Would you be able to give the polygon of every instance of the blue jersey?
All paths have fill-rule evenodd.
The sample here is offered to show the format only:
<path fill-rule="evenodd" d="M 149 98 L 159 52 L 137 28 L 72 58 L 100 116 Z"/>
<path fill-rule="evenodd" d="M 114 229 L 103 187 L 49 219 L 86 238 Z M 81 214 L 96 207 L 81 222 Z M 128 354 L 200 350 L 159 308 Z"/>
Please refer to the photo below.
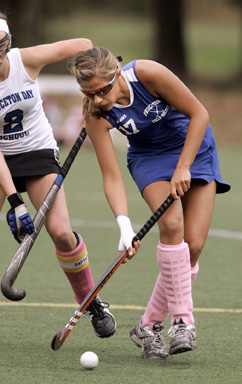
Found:
<path fill-rule="evenodd" d="M 165 100 L 160 97 L 156 97 L 151 94 L 138 79 L 135 69 L 135 60 L 122 67 L 122 74 L 126 81 L 130 92 L 130 105 L 125 105 L 115 104 L 113 108 L 106 113 L 109 123 L 127 137 L 128 143 L 128 150 L 127 159 L 130 172 L 142 193 L 145 186 L 152 182 L 159 180 L 170 180 L 175 170 L 177 162 L 183 148 L 190 119 L 178 111 Z M 211 127 L 208 125 L 205 135 L 196 157 L 190 169 L 192 178 L 203 179 L 209 182 L 215 179 L 217 182 L 217 193 L 229 191 L 230 186 L 222 181 L 220 172 L 216 145 L 213 133 Z"/>

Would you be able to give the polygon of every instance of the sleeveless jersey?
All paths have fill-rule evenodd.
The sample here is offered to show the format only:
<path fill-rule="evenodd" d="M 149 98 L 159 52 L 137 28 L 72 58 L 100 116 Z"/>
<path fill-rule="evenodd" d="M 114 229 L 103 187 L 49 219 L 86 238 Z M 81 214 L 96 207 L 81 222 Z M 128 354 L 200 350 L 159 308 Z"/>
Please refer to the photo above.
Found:
<path fill-rule="evenodd" d="M 18 48 L 14 48 L 8 53 L 8 57 L 10 65 L 9 77 L 4 81 L 0 83 L 0 149 L 5 156 L 18 154 L 43 149 L 57 149 L 57 144 L 53 135 L 52 129 L 45 115 L 42 105 L 42 101 L 39 90 L 38 81 L 30 78 L 25 69 L 21 57 L 20 52 Z"/>
<path fill-rule="evenodd" d="M 170 180 L 174 172 L 184 144 L 190 119 L 178 111 L 165 100 L 160 97 L 156 97 L 150 94 L 150 93 L 139 80 L 135 70 L 135 60 L 122 67 L 122 74 L 125 79 L 130 91 L 130 104 L 126 106 L 122 105 L 116 103 L 110 111 L 105 112 L 108 122 L 114 127 L 127 137 L 128 145 L 128 151 L 127 155 L 128 165 L 131 174 L 138 186 L 141 193 L 146 185 L 157 180 Z M 216 144 L 211 127 L 208 125 L 204 138 L 193 163 L 190 169 L 192 178 L 203 179 L 210 183 L 214 178 L 217 182 L 217 193 L 229 190 L 230 186 L 222 181 L 219 166 Z"/>

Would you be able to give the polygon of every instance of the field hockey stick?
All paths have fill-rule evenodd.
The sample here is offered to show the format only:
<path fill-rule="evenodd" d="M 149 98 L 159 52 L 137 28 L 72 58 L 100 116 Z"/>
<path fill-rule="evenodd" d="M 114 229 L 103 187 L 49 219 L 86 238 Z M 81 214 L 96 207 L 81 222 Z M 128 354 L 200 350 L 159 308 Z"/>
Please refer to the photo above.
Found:
<path fill-rule="evenodd" d="M 5 274 L 2 279 L 1 284 L 1 290 L 4 296 L 8 299 L 13 301 L 17 301 L 22 300 L 25 296 L 27 292 L 23 289 L 17 289 L 12 287 L 39 233 L 43 225 L 47 215 L 66 176 L 81 146 L 85 139 L 87 134 L 85 128 L 83 128 L 68 155 L 55 180 L 53 184 L 36 214 L 33 221 L 34 222 L 35 230 L 31 235 L 26 234 L 23 240 L 19 246 Z"/>
<path fill-rule="evenodd" d="M 128 252 L 125 250 L 119 255 L 95 285 L 93 288 L 82 302 L 63 330 L 59 330 L 55 335 L 51 343 L 51 347 L 55 352 L 60 348 L 79 319 L 87 308 L 90 303 L 91 303 L 98 293 L 108 281 L 114 273 L 123 262 L 128 255 Z M 171 205 L 173 203 L 174 199 L 172 195 L 171 194 L 150 218 L 134 237 L 132 241 L 132 246 L 137 241 L 142 239 L 150 230 L 159 219 Z"/>

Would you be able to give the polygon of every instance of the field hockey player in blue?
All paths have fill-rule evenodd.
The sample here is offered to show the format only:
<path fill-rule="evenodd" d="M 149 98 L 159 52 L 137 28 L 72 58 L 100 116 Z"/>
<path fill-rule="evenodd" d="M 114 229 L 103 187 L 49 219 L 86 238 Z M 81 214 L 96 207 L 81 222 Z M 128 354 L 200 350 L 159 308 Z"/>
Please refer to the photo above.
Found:
<path fill-rule="evenodd" d="M 20 224 L 15 232 L 13 222 L 16 214 L 21 220 L 23 215 L 17 213 L 16 204 L 23 206 L 20 195 L 14 192 L 27 192 L 34 207 L 38 210 L 56 178 L 60 168 L 58 157 L 59 151 L 53 132 L 44 112 L 37 79 L 40 72 L 46 65 L 70 59 L 76 55 L 80 50 L 85 50 L 93 46 L 89 39 L 79 38 L 62 41 L 20 49 L 11 47 L 11 35 L 5 15 L 0 13 L 0 148 L 9 169 L 15 188 L 8 192 L 5 188 L 0 188 L 0 210 L 3 206 L 6 194 L 14 210 L 9 218 L 10 227 L 15 237 L 22 241 L 18 235 L 21 228 Z M 80 305 L 94 285 L 86 246 L 80 234 L 72 231 L 64 190 L 62 185 L 45 221 L 45 226 L 55 246 L 55 252 L 59 263 L 69 281 L 74 293 L 74 297 Z M 86 314 L 90 319 L 96 335 L 103 338 L 113 335 L 116 329 L 115 319 L 98 296 L 96 297 L 86 310 Z M 11 192 L 12 197 L 7 195 Z M 31 220 L 29 214 L 25 212 Z"/>
<path fill-rule="evenodd" d="M 158 222 L 160 235 L 157 251 L 157 257 L 159 272 L 152 294 L 142 317 L 130 333 L 131 340 L 142 349 L 142 353 L 145 358 L 164 359 L 171 355 L 193 350 L 197 346 L 196 329 L 193 314 L 192 285 L 198 273 L 198 260 L 207 237 L 211 221 L 216 193 L 225 193 L 231 188 L 223 181 L 220 173 L 218 157 L 214 136 L 211 128 L 208 124 L 209 119 L 207 111 L 185 85 L 169 70 L 157 62 L 146 60 L 134 60 L 121 68 L 117 59 L 107 48 L 95 47 L 89 50 L 78 53 L 73 71 L 84 95 L 83 108 L 86 130 L 93 144 L 103 175 L 104 189 L 107 199 L 120 227 L 121 233 L 119 252 L 125 248 L 129 250 L 128 258 L 132 258 L 139 247 L 138 242 L 133 249 L 131 242 L 134 234 L 129 217 L 126 193 L 120 169 L 109 130 L 115 127 L 128 138 L 128 168 L 142 195 L 153 213 L 171 192 L 175 201 Z M 162 335 L 164 322 L 171 314 L 171 324 L 168 334 L 170 338 L 168 352 Z"/>

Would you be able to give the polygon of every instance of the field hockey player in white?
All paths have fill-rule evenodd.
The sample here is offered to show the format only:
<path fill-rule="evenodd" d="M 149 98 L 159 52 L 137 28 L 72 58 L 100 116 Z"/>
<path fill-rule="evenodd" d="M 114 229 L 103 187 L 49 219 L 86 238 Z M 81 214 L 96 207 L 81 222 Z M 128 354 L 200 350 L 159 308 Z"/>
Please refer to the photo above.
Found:
<path fill-rule="evenodd" d="M 5 15 L 0 13 L 0 150 L 4 156 L 17 192 L 27 192 L 32 203 L 37 211 L 51 187 L 59 171 L 60 167 L 58 158 L 59 150 L 50 125 L 45 115 L 42 105 L 42 101 L 39 91 L 37 77 L 44 66 L 53 63 L 73 58 L 80 50 L 85 50 L 92 47 L 92 42 L 84 37 L 21 49 L 15 48 L 11 49 L 11 36 Z M 94 286 L 86 246 L 80 234 L 73 232 L 70 224 L 64 189 L 62 186 L 45 221 L 45 226 L 55 246 L 57 259 L 72 287 L 76 301 L 80 304 Z M 116 327 L 115 319 L 103 303 L 100 298 L 96 297 L 85 311 L 91 321 L 96 335 L 100 337 L 108 337 L 114 334 Z M 0 182 L 0 208 L 2 208 L 5 198 L 9 194 Z M 15 190 L 10 190 L 18 200 L 12 202 L 14 210 L 12 216 L 16 213 L 15 205 L 19 203 L 20 195 L 15 195 Z M 33 222 L 31 227 L 24 226 L 25 232 L 33 230 Z M 25 211 L 30 226 L 32 221 L 29 214 Z M 18 228 L 18 233 L 13 234 L 21 241 L 19 236 L 20 228 Z M 10 225 L 12 232 L 14 228 Z"/>

